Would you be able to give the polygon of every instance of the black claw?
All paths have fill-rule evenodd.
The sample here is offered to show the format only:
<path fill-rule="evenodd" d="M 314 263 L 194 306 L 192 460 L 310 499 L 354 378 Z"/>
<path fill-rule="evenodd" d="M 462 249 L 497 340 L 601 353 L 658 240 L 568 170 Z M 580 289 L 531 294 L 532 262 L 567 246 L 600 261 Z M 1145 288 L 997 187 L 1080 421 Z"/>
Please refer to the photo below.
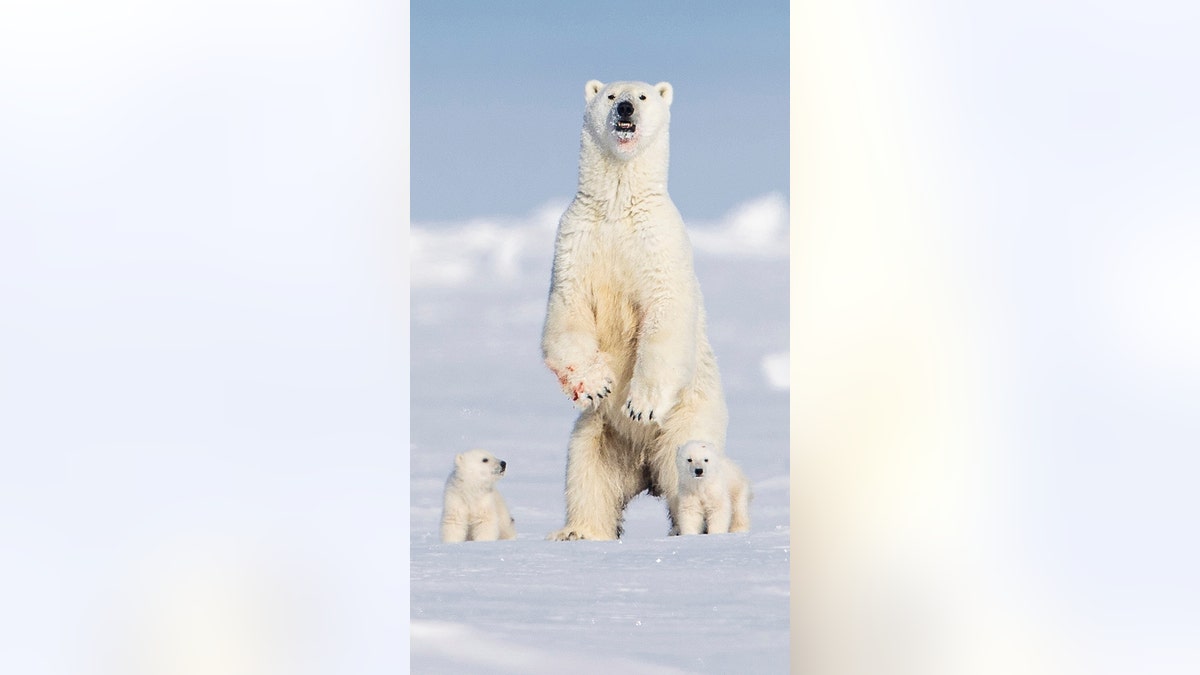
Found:
<path fill-rule="evenodd" d="M 652 421 L 654 412 L 652 411 L 650 411 L 648 418 L 648 419 Z"/>
<path fill-rule="evenodd" d="M 637 420 L 640 421 L 642 420 L 642 414 L 640 411 L 637 415 Z"/>

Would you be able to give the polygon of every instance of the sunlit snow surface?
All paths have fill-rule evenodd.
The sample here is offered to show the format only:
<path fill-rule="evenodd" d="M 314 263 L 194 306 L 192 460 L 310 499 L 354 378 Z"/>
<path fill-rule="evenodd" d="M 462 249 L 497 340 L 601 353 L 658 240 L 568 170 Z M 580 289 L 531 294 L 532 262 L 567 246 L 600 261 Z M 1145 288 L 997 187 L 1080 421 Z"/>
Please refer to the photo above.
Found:
<path fill-rule="evenodd" d="M 550 204 L 524 219 L 414 225 L 412 234 L 411 661 L 413 672 L 714 672 L 787 672 L 788 662 L 788 499 L 788 392 L 779 372 L 788 350 L 787 204 L 781 196 L 769 195 L 734 209 L 721 223 L 688 223 L 696 250 L 696 268 L 707 306 L 709 335 L 720 365 L 730 412 L 728 453 L 741 464 L 754 486 L 750 534 L 668 538 L 665 504 L 647 496 L 636 498 L 626 512 L 624 539 L 617 542 L 547 542 L 544 536 L 564 523 L 565 446 L 576 412 L 541 361 L 540 342 L 556 219 L 564 204 Z M 487 448 L 509 464 L 500 487 L 518 525 L 516 541 L 442 545 L 438 536 L 442 488 L 456 453 L 475 447 Z"/>

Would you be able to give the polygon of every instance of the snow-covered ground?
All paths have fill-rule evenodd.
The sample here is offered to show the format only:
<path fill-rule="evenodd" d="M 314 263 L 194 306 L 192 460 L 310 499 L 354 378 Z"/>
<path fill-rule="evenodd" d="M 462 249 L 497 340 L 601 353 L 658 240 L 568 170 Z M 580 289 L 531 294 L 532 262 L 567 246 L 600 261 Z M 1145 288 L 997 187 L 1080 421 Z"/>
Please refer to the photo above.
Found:
<path fill-rule="evenodd" d="M 556 220 L 566 202 L 547 205 L 523 219 L 413 225 L 411 313 L 411 643 L 413 672 L 686 672 L 787 672 L 789 655 L 788 314 L 787 203 L 780 195 L 767 195 L 732 210 L 720 223 L 689 223 L 709 319 L 709 335 L 721 367 L 730 413 L 728 448 L 753 483 L 752 530 L 748 535 L 668 538 L 665 504 L 645 495 L 634 500 L 626 512 L 624 539 L 614 542 L 549 543 L 544 536 L 563 524 L 565 443 L 576 413 L 540 360 L 540 338 Z M 483 446 L 508 462 L 508 473 L 499 485 L 518 523 L 516 541 L 442 545 L 438 536 L 441 492 L 456 453 Z"/>

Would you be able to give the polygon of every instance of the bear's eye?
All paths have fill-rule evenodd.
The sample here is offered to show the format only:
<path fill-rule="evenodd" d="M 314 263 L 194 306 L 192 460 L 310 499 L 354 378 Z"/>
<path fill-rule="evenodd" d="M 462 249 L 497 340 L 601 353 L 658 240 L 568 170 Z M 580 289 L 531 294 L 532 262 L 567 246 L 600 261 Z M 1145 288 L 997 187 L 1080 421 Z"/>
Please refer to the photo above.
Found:
<path fill-rule="evenodd" d="M 640 100 L 646 100 L 646 98 L 645 94 L 642 94 L 638 96 Z"/>
<path fill-rule="evenodd" d="M 489 461 L 489 459 L 487 458 L 483 458 L 482 461 L 484 463 L 488 463 Z"/>
<path fill-rule="evenodd" d="M 706 463 L 709 461 L 706 457 L 704 460 L 705 464 Z"/>
<path fill-rule="evenodd" d="M 615 94 L 610 94 L 608 97 L 609 100 L 615 100 Z"/>
<path fill-rule="evenodd" d="M 690 463 L 692 463 L 693 460 L 691 458 L 687 458 L 687 462 Z"/>

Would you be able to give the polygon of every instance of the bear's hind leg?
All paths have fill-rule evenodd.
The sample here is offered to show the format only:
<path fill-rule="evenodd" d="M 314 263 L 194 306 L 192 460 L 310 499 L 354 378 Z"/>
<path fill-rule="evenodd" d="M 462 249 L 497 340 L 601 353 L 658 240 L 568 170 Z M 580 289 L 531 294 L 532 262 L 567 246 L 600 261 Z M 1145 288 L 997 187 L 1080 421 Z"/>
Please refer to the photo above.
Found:
<path fill-rule="evenodd" d="M 749 506 L 750 494 L 749 482 L 743 477 L 733 488 L 731 496 L 732 510 L 729 532 L 747 532 L 750 528 Z"/>
<path fill-rule="evenodd" d="M 566 485 L 567 518 L 565 527 L 548 535 L 547 539 L 562 541 L 583 539 L 608 540 L 619 538 L 621 513 L 631 495 L 626 496 L 628 478 L 621 473 L 628 470 L 610 456 L 618 449 L 604 447 L 611 439 L 604 432 L 602 417 L 593 411 L 585 411 L 578 419 L 569 444 Z"/>
<path fill-rule="evenodd" d="M 472 524 L 472 531 L 471 540 L 476 541 L 495 541 L 499 539 L 501 530 L 500 522 L 496 513 L 488 513 Z"/>
<path fill-rule="evenodd" d="M 497 508 L 497 514 L 499 529 L 499 539 L 516 539 L 515 522 L 507 508 L 506 504 L 501 496 L 497 493 L 495 497 Z"/>
<path fill-rule="evenodd" d="M 442 542 L 447 543 L 454 543 L 468 541 L 469 527 L 468 523 L 461 519 L 449 518 L 444 518 L 441 527 L 441 534 Z"/>

